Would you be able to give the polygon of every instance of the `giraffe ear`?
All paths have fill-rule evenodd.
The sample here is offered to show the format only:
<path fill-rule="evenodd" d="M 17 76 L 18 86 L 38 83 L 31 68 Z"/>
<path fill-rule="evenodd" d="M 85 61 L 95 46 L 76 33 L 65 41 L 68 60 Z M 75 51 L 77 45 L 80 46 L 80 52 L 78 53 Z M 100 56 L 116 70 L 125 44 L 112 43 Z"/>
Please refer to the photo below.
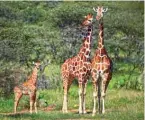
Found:
<path fill-rule="evenodd" d="M 32 64 L 34 65 L 35 63 L 33 60 Z"/>
<path fill-rule="evenodd" d="M 87 14 L 91 17 L 93 16 L 91 13 Z"/>
<path fill-rule="evenodd" d="M 87 18 L 87 16 L 84 16 L 84 18 Z"/>

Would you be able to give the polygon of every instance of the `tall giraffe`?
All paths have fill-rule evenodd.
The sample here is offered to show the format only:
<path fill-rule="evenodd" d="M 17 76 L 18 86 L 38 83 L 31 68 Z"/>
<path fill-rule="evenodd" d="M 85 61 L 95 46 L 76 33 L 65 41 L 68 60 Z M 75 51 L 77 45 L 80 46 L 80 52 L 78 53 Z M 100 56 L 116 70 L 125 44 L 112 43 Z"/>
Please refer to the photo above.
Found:
<path fill-rule="evenodd" d="M 93 116 L 95 115 L 96 111 L 96 105 L 97 93 L 98 95 L 98 105 L 99 113 L 105 113 L 104 100 L 106 94 L 106 90 L 110 80 L 111 80 L 112 76 L 112 64 L 113 66 L 111 59 L 110 59 L 104 46 L 103 29 L 103 12 L 104 12 L 108 11 L 102 8 L 104 7 L 98 7 L 96 10 L 94 7 L 94 11 L 97 12 L 96 20 L 97 19 L 99 23 L 99 32 L 98 49 L 96 51 L 95 55 L 92 60 L 91 65 L 92 63 L 92 68 L 91 72 L 92 80 L 94 88 L 93 97 L 94 95 L 94 101 L 93 112 Z M 102 102 L 102 108 L 101 105 L 101 100 Z M 98 90 L 98 94 L 97 92 Z"/>
<path fill-rule="evenodd" d="M 63 63 L 61 67 L 61 71 L 63 82 L 64 96 L 63 103 L 63 107 L 62 109 L 63 113 L 67 113 L 67 95 L 70 87 L 74 78 L 78 78 L 79 88 L 79 113 L 86 113 L 85 107 L 85 103 L 86 87 L 87 82 L 91 67 L 91 64 L 89 60 L 90 58 L 90 52 L 91 42 L 92 28 L 92 24 L 93 16 L 90 14 L 88 14 L 85 18 L 85 19 L 82 24 L 85 29 L 87 30 L 87 34 L 84 38 L 84 41 L 82 47 L 80 49 L 79 53 L 74 57 L 68 59 Z"/>
<path fill-rule="evenodd" d="M 38 69 L 40 65 L 40 64 L 39 60 L 38 62 L 34 63 L 35 66 L 33 70 L 31 75 L 29 76 L 27 81 L 20 85 L 14 87 L 15 102 L 14 103 L 14 111 L 16 114 L 18 103 L 19 105 L 19 101 L 23 94 L 24 95 L 29 95 L 30 99 L 30 113 L 32 113 L 32 108 L 34 104 L 35 108 L 35 112 L 37 113 L 36 97 L 36 89 L 37 75 Z"/>

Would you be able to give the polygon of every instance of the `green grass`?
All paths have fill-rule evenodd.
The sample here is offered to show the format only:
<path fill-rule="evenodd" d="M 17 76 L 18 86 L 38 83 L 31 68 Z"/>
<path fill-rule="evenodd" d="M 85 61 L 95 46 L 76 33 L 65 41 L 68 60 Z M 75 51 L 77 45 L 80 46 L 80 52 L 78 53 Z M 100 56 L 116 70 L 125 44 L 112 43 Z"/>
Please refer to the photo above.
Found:
<path fill-rule="evenodd" d="M 68 114 L 64 114 L 61 112 L 63 96 L 62 97 L 63 93 L 62 89 L 47 90 L 39 91 L 39 95 L 41 96 L 41 99 L 45 99 L 47 101 L 48 105 L 49 106 L 50 106 L 54 105 L 55 107 L 53 110 L 49 111 L 45 111 L 44 108 L 38 108 L 38 114 L 33 113 L 32 115 L 27 112 L 26 112 L 19 114 L 13 115 L 15 114 L 7 114 L 13 112 L 13 97 L 12 97 L 8 99 L 0 99 L 0 120 L 51 120 L 59 119 L 57 120 L 70 119 L 86 119 L 107 120 L 143 120 L 144 116 L 144 102 L 143 91 L 139 91 L 119 89 L 108 89 L 107 94 L 105 101 L 106 112 L 104 115 L 100 114 L 97 113 L 93 118 L 92 115 L 93 101 L 92 92 L 92 86 L 88 85 L 87 89 L 86 102 L 86 106 L 88 113 L 88 114 L 83 115 L 79 115 L 77 111 L 78 111 L 78 87 L 74 85 L 73 84 L 69 92 L 68 105 L 69 112 Z M 21 99 L 20 104 L 18 111 L 22 111 L 24 109 L 22 103 L 23 99 L 22 101 Z"/>
<path fill-rule="evenodd" d="M 11 97 L 11 99 L 8 99 L 0 98 L 0 113 L 3 112 L 9 112 L 13 110 L 13 106 L 12 108 L 14 101 Z"/>

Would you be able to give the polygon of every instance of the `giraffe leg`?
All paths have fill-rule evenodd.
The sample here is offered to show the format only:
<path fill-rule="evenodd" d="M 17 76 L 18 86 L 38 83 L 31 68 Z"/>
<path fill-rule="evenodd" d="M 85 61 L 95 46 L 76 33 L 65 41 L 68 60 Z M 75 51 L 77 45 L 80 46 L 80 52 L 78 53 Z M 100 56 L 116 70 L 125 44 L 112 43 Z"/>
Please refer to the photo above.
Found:
<path fill-rule="evenodd" d="M 30 98 L 30 112 L 32 115 L 32 111 L 34 103 L 34 94 L 31 93 L 29 94 Z"/>
<path fill-rule="evenodd" d="M 93 91 L 94 102 L 93 111 L 92 114 L 93 112 L 92 116 L 95 116 L 96 112 L 96 105 L 97 93 L 97 86 L 96 82 L 93 83 L 94 87 L 94 93 Z"/>
<path fill-rule="evenodd" d="M 36 115 L 38 113 L 37 106 L 37 102 L 35 101 L 34 103 L 35 111 Z"/>
<path fill-rule="evenodd" d="M 101 112 L 101 93 L 98 93 L 98 111 L 100 115 Z"/>
<path fill-rule="evenodd" d="M 102 96 L 102 111 L 103 115 L 105 112 L 105 108 L 104 104 L 105 96 Z"/>
<path fill-rule="evenodd" d="M 79 82 L 79 114 L 86 113 L 85 106 L 85 93 L 86 95 L 85 91 L 86 92 L 85 88 L 85 84 L 83 82 Z M 83 81 L 82 79 L 81 81 Z M 80 80 L 79 79 L 79 81 L 80 81 Z"/>
<path fill-rule="evenodd" d="M 17 109 L 21 96 L 22 98 L 22 93 L 18 92 L 15 92 L 15 96 L 14 107 L 14 113 L 18 112 L 17 111 Z"/>
<path fill-rule="evenodd" d="M 34 101 L 35 113 L 37 113 L 37 103 L 36 94 L 35 92 L 34 98 L 35 100 Z"/>
<path fill-rule="evenodd" d="M 98 89 L 98 83 L 99 83 L 98 77 L 99 78 L 99 75 L 98 74 L 96 75 L 96 73 L 92 73 L 93 88 L 94 87 L 93 98 L 94 98 L 93 112 L 92 112 L 92 116 L 95 116 L 96 113 L 96 102 L 97 102 L 97 89 Z M 99 103 L 98 103 L 98 108 L 99 108 Z M 98 101 L 99 101 L 99 97 L 98 97 Z M 97 76 L 97 77 L 96 77 Z"/>
<path fill-rule="evenodd" d="M 102 95 L 102 91 L 101 93 L 102 89 L 102 77 L 103 76 L 99 75 L 98 82 L 97 86 L 98 84 L 98 110 L 99 114 L 102 113 L 101 101 Z"/>
<path fill-rule="evenodd" d="M 68 92 L 74 78 L 70 76 L 65 78 L 64 77 L 63 82 L 64 96 L 63 101 L 63 105 L 62 109 L 63 113 L 68 113 L 68 108 L 67 110 L 68 104 Z"/>
<path fill-rule="evenodd" d="M 83 113 L 86 114 L 86 108 L 85 103 L 86 91 L 86 87 L 87 83 L 85 83 L 84 86 L 84 90 L 83 97 L 84 95 L 83 100 Z"/>
<path fill-rule="evenodd" d="M 108 74 L 104 74 L 103 78 L 104 78 L 102 82 L 102 91 L 101 95 L 102 99 L 102 112 L 104 115 L 105 111 L 105 100 L 106 92 L 109 82 L 108 77 L 109 79 L 109 74 L 107 73 Z"/>
<path fill-rule="evenodd" d="M 67 107 L 68 101 L 68 88 L 69 90 L 68 86 L 69 88 L 68 83 L 68 79 L 64 78 L 66 79 L 63 79 L 63 86 L 64 94 L 63 103 L 62 112 L 64 113 L 68 113 Z"/>
<path fill-rule="evenodd" d="M 105 85 L 103 80 L 102 82 L 102 86 L 101 84 L 102 90 L 101 94 L 102 104 L 102 112 L 104 115 L 105 111 L 105 107 L 104 105 L 105 99 Z"/>
<path fill-rule="evenodd" d="M 83 112 L 83 99 L 82 97 L 83 93 L 82 95 L 83 89 L 83 84 L 81 83 L 79 83 L 79 114 L 82 114 Z"/>
<path fill-rule="evenodd" d="M 64 87 L 64 95 L 63 104 L 63 108 L 62 109 L 63 113 L 68 113 L 67 106 L 67 101 L 68 103 L 67 96 L 68 98 L 67 93 L 68 95 L 67 87 Z"/>

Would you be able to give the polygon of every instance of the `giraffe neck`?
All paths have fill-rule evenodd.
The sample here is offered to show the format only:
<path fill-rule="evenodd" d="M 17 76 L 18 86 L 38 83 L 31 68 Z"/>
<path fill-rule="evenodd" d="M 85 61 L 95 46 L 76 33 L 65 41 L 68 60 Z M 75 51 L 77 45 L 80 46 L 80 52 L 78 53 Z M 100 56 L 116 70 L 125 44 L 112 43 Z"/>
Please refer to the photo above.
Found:
<path fill-rule="evenodd" d="M 28 78 L 28 82 L 34 85 L 36 85 L 37 77 L 38 68 L 35 66 L 31 75 L 29 79 Z"/>
<path fill-rule="evenodd" d="M 100 56 L 104 55 L 107 55 L 107 51 L 105 49 L 104 42 L 104 38 L 103 37 L 104 33 L 103 28 L 104 30 L 103 25 L 103 19 L 99 20 L 99 35 L 98 46 L 98 50 L 96 51 L 97 53 L 95 54 L 99 54 Z"/>
<path fill-rule="evenodd" d="M 92 25 L 91 25 L 87 27 L 87 33 L 85 37 L 84 35 L 84 41 L 82 46 L 80 50 L 78 55 L 82 58 L 80 59 L 87 60 L 90 58 L 90 51 L 91 43 L 92 29 Z"/>
<path fill-rule="evenodd" d="M 104 35 L 103 37 L 104 34 L 104 30 L 103 32 L 104 28 L 103 26 L 103 22 L 102 18 L 99 22 L 99 34 L 98 47 L 99 49 L 104 48 Z"/>

